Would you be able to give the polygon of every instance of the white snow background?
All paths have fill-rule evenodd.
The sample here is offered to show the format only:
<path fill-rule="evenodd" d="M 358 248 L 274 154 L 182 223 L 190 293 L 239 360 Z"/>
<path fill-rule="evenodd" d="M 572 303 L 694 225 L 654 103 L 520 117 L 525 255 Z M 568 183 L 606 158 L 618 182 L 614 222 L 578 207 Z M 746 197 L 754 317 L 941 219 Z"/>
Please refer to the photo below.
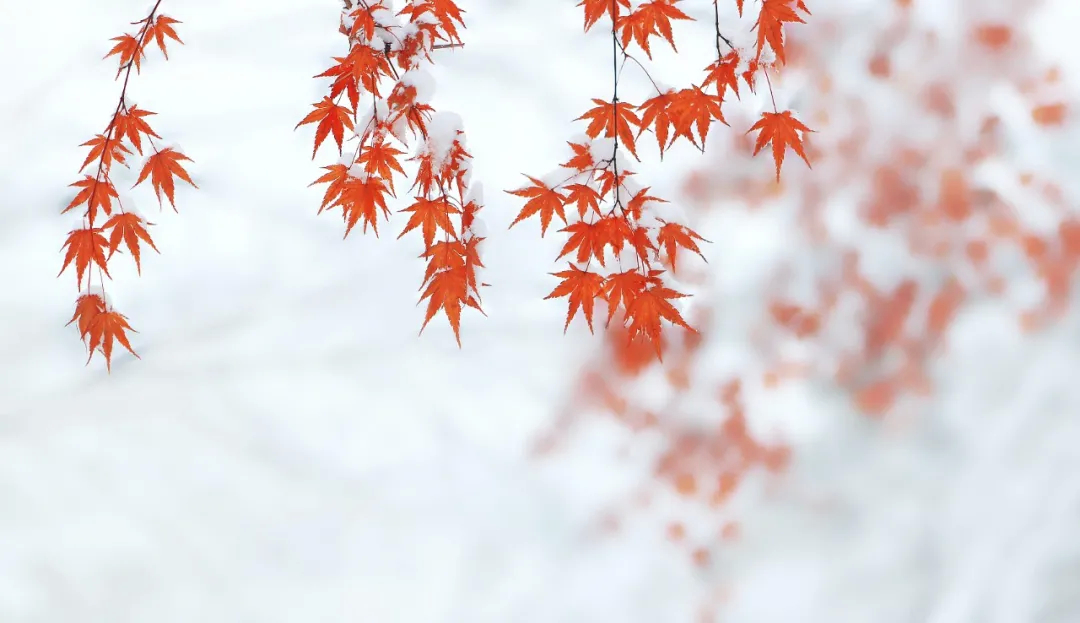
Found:
<path fill-rule="evenodd" d="M 563 338 L 564 303 L 541 300 L 553 288 L 558 237 L 540 239 L 535 221 L 505 230 L 523 202 L 502 192 L 563 162 L 588 97 L 606 95 L 611 77 L 603 34 L 583 38 L 574 2 L 466 1 L 465 49 L 439 54 L 434 106 L 461 114 L 486 204 L 484 317 L 466 311 L 460 351 L 441 316 L 418 338 L 424 308 L 415 306 L 423 268 L 416 239 L 394 240 L 404 222 L 398 214 L 379 239 L 356 232 L 343 242 L 337 215 L 315 215 L 323 189 L 307 187 L 336 156 L 326 147 L 311 161 L 312 128 L 292 128 L 323 95 L 328 81 L 310 79 L 343 49 L 337 2 L 165 0 L 163 12 L 184 21 L 167 63 L 154 50 L 128 91 L 167 143 L 181 145 L 200 191 L 178 183 L 176 213 L 157 210 L 147 187 L 127 192 L 150 221 L 160 255 L 144 251 L 141 279 L 124 256 L 113 262 L 109 294 L 134 327 L 133 344 L 142 361 L 117 350 L 111 376 L 97 357 L 90 365 L 70 319 L 76 294 L 71 270 L 58 279 L 61 243 L 78 216 L 62 215 L 88 139 L 103 128 L 119 93 L 109 41 L 148 11 L 147 1 L 0 3 L 0 449 L 0 622 L 523 622 L 691 622 L 702 581 L 655 529 L 604 540 L 589 536 L 595 510 L 648 474 L 649 464 L 615 464 L 610 455 L 625 433 L 600 425 L 564 455 L 536 465 L 523 449 L 565 399 L 582 358 L 597 344 L 580 322 Z M 851 425 L 803 449 L 784 494 L 758 509 L 724 571 L 737 585 L 726 621 L 1001 623 L 1080 621 L 1080 358 L 1078 322 L 1037 340 L 1023 340 L 989 321 L 962 322 L 946 368 L 973 372 L 949 377 L 940 400 L 940 437 L 897 439 Z M 1038 26 L 1051 54 L 1063 56 L 1072 76 L 1080 76 L 1080 59 L 1067 26 L 1080 16 L 1074 0 L 1056 0 Z M 691 151 L 642 168 L 643 183 L 672 197 Z M 661 54 L 674 85 L 698 71 Z M 842 500 L 825 521 L 810 509 L 819 497 Z M 689 54 L 709 42 L 679 42 Z"/>

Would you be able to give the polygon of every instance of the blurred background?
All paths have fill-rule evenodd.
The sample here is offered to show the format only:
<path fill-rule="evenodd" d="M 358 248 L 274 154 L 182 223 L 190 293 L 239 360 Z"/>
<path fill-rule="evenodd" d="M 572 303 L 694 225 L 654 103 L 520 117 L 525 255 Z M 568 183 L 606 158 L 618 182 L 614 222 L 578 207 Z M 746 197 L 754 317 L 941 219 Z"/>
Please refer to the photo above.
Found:
<path fill-rule="evenodd" d="M 565 161 L 590 99 L 610 89 L 610 41 L 599 28 L 583 35 L 580 7 L 523 0 L 465 2 L 465 47 L 438 57 L 434 106 L 462 115 L 476 179 L 486 188 L 485 316 L 465 315 L 460 351 L 441 317 L 417 337 L 425 308 L 415 306 L 423 270 L 418 240 L 342 234 L 336 218 L 316 215 L 323 190 L 307 187 L 334 158 L 325 150 L 310 160 L 311 131 L 292 129 L 328 86 L 313 77 L 344 51 L 337 2 L 163 2 L 183 41 L 166 63 L 155 51 L 131 86 L 128 99 L 157 114 L 153 128 L 191 157 L 196 189 L 177 187 L 177 210 L 158 211 L 145 188 L 122 195 L 153 221 L 158 254 L 143 254 L 144 275 L 116 261 L 109 296 L 132 323 L 139 360 L 117 351 L 110 376 L 66 324 L 77 294 L 58 250 L 78 216 L 63 214 L 88 139 L 105 126 L 119 92 L 109 41 L 150 10 L 141 2 L 27 4 L 0 0 L 1 95 L 0 366 L 0 622 L 167 621 L 591 622 L 1068 623 L 1080 620 L 1080 330 L 1076 309 L 1080 238 L 1076 97 L 1080 60 L 1071 31 L 1080 9 L 1072 0 L 815 0 L 808 23 L 789 28 L 789 64 L 772 82 L 780 109 L 790 108 L 816 132 L 806 141 L 813 168 L 790 156 L 778 184 L 768 153 L 753 157 L 747 129 L 771 101 L 761 86 L 724 105 L 728 126 L 714 124 L 705 154 L 678 145 L 663 157 L 644 139 L 639 181 L 672 203 L 664 208 L 710 241 L 677 275 L 693 297 L 684 312 L 701 336 L 670 333 L 661 366 L 642 345 L 576 324 L 562 337 L 565 304 L 547 300 L 562 239 L 525 222 L 507 231 L 522 202 L 502 192 Z M 679 54 L 656 45 L 650 72 L 672 86 L 698 81 L 713 52 L 711 2 L 679 2 L 698 22 L 675 24 Z M 740 47 L 754 41 L 752 2 L 741 20 L 732 1 L 721 7 L 721 29 Z M 631 102 L 648 97 L 649 81 L 630 67 L 625 82 Z"/>

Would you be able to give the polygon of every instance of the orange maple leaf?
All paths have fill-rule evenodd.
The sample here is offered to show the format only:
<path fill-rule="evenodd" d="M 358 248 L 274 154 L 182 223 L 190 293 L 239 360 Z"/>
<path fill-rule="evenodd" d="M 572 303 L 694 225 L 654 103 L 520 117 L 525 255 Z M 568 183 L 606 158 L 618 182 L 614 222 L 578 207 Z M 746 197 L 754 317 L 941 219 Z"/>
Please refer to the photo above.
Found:
<path fill-rule="evenodd" d="M 756 52 L 756 59 L 759 60 L 766 42 L 770 45 L 780 63 L 786 63 L 784 48 L 783 29 L 783 23 L 806 23 L 790 5 L 794 1 L 800 2 L 797 8 L 806 9 L 801 0 L 763 0 L 758 20 L 752 29 L 758 29 Z"/>
<path fill-rule="evenodd" d="M 722 99 L 728 89 L 734 90 L 736 97 L 740 97 L 738 83 L 738 70 L 740 62 L 739 53 L 735 50 L 731 50 L 726 55 L 710 64 L 705 70 L 708 74 L 702 85 L 702 90 L 715 83 L 717 90 L 717 95 Z"/>
<path fill-rule="evenodd" d="M 65 326 L 69 325 L 73 322 L 78 322 L 77 327 L 80 333 L 80 337 L 84 339 L 89 329 L 90 324 L 96 315 L 106 311 L 106 303 L 100 294 L 94 293 L 87 293 L 79 296 L 76 302 L 76 308 L 73 316 Z"/>
<path fill-rule="evenodd" d="M 781 167 L 785 156 L 785 146 L 789 146 L 811 167 L 803 148 L 802 139 L 797 132 L 814 132 L 794 117 L 790 110 L 780 113 L 763 113 L 761 118 L 746 133 L 761 130 L 756 142 L 754 153 L 756 155 L 767 143 L 771 142 L 776 166 L 777 181 L 779 181 Z"/>
<path fill-rule="evenodd" d="M 639 108 L 642 112 L 640 127 L 637 138 L 651 126 L 654 126 L 653 132 L 658 142 L 661 159 L 663 159 L 664 152 L 671 144 L 674 138 L 669 141 L 669 132 L 672 122 L 669 109 L 675 101 L 677 96 L 675 91 L 668 91 L 643 102 Z"/>
<path fill-rule="evenodd" d="M 144 135 L 161 138 L 148 124 L 143 118 L 157 113 L 139 109 L 134 104 L 123 111 L 117 113 L 114 119 L 116 138 L 126 137 L 141 155 L 142 151 L 141 135 Z"/>
<path fill-rule="evenodd" d="M 349 109 L 335 104 L 330 97 L 325 97 L 321 102 L 314 104 L 315 109 L 311 112 L 299 123 L 295 126 L 294 130 L 305 124 L 318 122 L 312 157 L 314 159 L 318 149 L 321 144 L 331 132 L 339 148 L 339 155 L 341 154 L 345 127 L 352 131 L 354 128 Z"/>
<path fill-rule="evenodd" d="M 110 39 L 119 42 L 102 58 L 107 58 L 113 55 L 120 55 L 119 63 L 118 76 L 129 63 L 134 62 L 137 72 L 141 74 L 140 57 L 145 58 L 145 54 L 144 43 L 130 34 L 126 34 Z"/>
<path fill-rule="evenodd" d="M 698 254 L 703 260 L 707 261 L 694 239 L 709 242 L 692 230 L 682 225 L 668 222 L 658 219 L 662 224 L 657 235 L 657 242 L 664 248 L 673 272 L 677 272 L 676 265 L 678 248 L 682 247 Z"/>
<path fill-rule="evenodd" d="M 109 179 L 100 180 L 87 174 L 84 178 L 69 185 L 81 188 L 76 196 L 61 213 L 65 213 L 77 206 L 87 203 L 87 218 L 92 225 L 95 219 L 96 212 L 99 207 L 107 214 L 111 214 L 112 205 L 111 198 L 119 199 L 117 191 Z"/>
<path fill-rule="evenodd" d="M 179 161 L 191 159 L 172 148 L 164 148 L 148 158 L 133 188 L 143 182 L 149 173 L 151 182 L 160 205 L 161 201 L 161 193 L 163 190 L 175 212 L 174 193 L 174 183 L 173 176 L 178 177 L 195 188 L 199 188 L 191 179 Z"/>
<path fill-rule="evenodd" d="M 403 151 L 397 149 L 384 140 L 378 140 L 362 149 L 358 162 L 364 165 L 364 170 L 369 174 L 375 174 L 383 178 L 388 182 L 392 196 L 394 196 L 393 175 L 392 171 L 397 171 L 404 176 L 405 172 L 398 161 L 396 156 L 403 155 Z"/>
<path fill-rule="evenodd" d="M 528 179 L 532 182 L 533 186 L 505 192 L 518 196 L 530 198 L 510 227 L 535 214 L 540 213 L 542 232 L 543 237 L 553 215 L 557 214 L 563 222 L 567 223 L 564 209 L 565 197 L 536 178 L 526 175 Z"/>
<path fill-rule="evenodd" d="M 102 228 L 83 228 L 70 231 L 63 248 L 67 247 L 67 251 L 62 268 L 57 277 L 64 272 L 68 265 L 74 260 L 77 273 L 78 284 L 80 291 L 83 274 L 91 261 L 98 265 L 105 275 L 110 276 L 107 267 L 107 259 L 104 252 L 107 242 L 102 233 Z"/>
<path fill-rule="evenodd" d="M 587 32 L 606 12 L 613 21 L 618 19 L 619 7 L 629 9 L 631 5 L 629 0 L 617 0 L 613 2 L 610 0 L 583 0 L 575 6 L 584 7 L 585 15 L 584 30 Z"/>
<path fill-rule="evenodd" d="M 347 224 L 343 239 L 346 238 L 356 224 L 363 218 L 363 230 L 366 234 L 367 226 L 371 226 L 377 238 L 378 237 L 377 224 L 378 213 L 377 208 L 381 208 L 385 217 L 389 217 L 390 213 L 385 196 L 388 192 L 385 182 L 381 177 L 369 176 L 365 179 L 350 177 L 347 181 L 339 199 L 330 207 L 343 206 L 343 218 Z"/>
<path fill-rule="evenodd" d="M 431 248 L 437 228 L 441 229 L 452 237 L 457 238 L 454 226 L 449 215 L 461 213 L 459 209 L 451 204 L 445 196 L 434 200 L 421 196 L 415 196 L 415 202 L 410 206 L 400 211 L 412 213 L 406 226 L 398 237 L 399 239 L 416 227 L 421 227 L 425 248 Z"/>
<path fill-rule="evenodd" d="M 150 245 L 156 252 L 160 253 L 154 244 L 144 226 L 153 225 L 135 214 L 129 212 L 115 215 L 104 224 L 103 229 L 111 229 L 109 241 L 109 259 L 115 253 L 121 241 L 124 242 L 136 263 L 137 271 L 141 276 L 140 250 L 139 239 Z"/>
<path fill-rule="evenodd" d="M 634 157 L 640 161 L 636 153 L 633 127 L 642 125 L 641 119 L 633 112 L 635 106 L 627 102 L 618 102 L 614 105 L 609 101 L 593 98 L 593 103 L 597 105 L 575 120 L 589 119 L 590 123 L 585 133 L 592 138 L 597 138 L 602 130 L 605 137 L 617 137 L 627 148 Z"/>
<path fill-rule="evenodd" d="M 726 125 L 726 121 L 723 117 L 721 107 L 721 98 L 706 93 L 695 85 L 690 88 L 679 91 L 670 108 L 670 113 L 675 132 L 675 138 L 682 136 L 688 139 L 700 150 L 704 150 L 705 142 L 711 123 L 714 119 Z M 695 124 L 702 144 L 698 145 L 693 133 Z"/>
<path fill-rule="evenodd" d="M 349 171 L 350 167 L 344 164 L 335 164 L 322 167 L 329 171 L 310 184 L 309 187 L 319 183 L 330 183 L 325 192 L 323 200 L 318 213 L 320 213 L 333 201 L 338 198 L 345 189 L 347 183 L 350 178 Z"/>
<path fill-rule="evenodd" d="M 80 172 L 93 161 L 100 157 L 102 162 L 102 168 L 107 171 L 111 167 L 113 160 L 126 164 L 124 155 L 133 153 L 120 142 L 123 137 L 98 134 L 95 138 L 80 145 L 92 147 L 90 151 L 79 170 Z"/>
<path fill-rule="evenodd" d="M 673 5 L 680 0 L 654 0 L 638 6 L 637 10 L 616 20 L 616 28 L 622 28 L 622 47 L 626 47 L 632 37 L 651 59 L 651 53 L 649 41 L 650 36 L 661 35 L 677 53 L 673 38 L 673 34 L 670 20 L 693 20 Z"/>
<path fill-rule="evenodd" d="M 466 305 L 483 312 L 475 298 L 468 293 L 468 275 L 467 268 L 463 265 L 438 272 L 431 278 L 420 300 L 429 299 L 425 320 L 419 333 L 421 333 L 440 308 L 445 312 L 460 349 L 460 317 L 462 305 Z"/>
<path fill-rule="evenodd" d="M 681 326 L 690 331 L 696 332 L 682 317 L 669 300 L 689 296 L 663 286 L 654 284 L 653 286 L 638 293 L 627 308 L 627 316 L 630 323 L 628 330 L 630 340 L 640 335 L 648 338 L 654 345 L 658 358 L 662 359 L 661 348 L 661 321 L 666 320 L 675 325 Z"/>
<path fill-rule="evenodd" d="M 609 275 L 604 284 L 604 293 L 609 305 L 607 323 L 610 324 L 620 304 L 626 310 L 649 283 L 660 283 L 658 276 L 662 271 L 650 271 L 649 276 L 644 275 L 636 269 L 631 269 L 626 271 Z"/>
<path fill-rule="evenodd" d="M 163 15 L 159 15 L 153 24 L 148 27 L 145 37 L 146 42 L 154 38 L 167 61 L 168 58 L 165 43 L 165 37 L 171 38 L 179 43 L 183 44 L 173 28 L 172 24 L 183 23 L 179 21 Z"/>
<path fill-rule="evenodd" d="M 89 343 L 88 347 L 90 352 L 87 363 L 92 359 L 95 350 L 99 348 L 105 357 L 107 364 L 107 368 L 111 373 L 111 355 L 115 339 L 137 358 L 141 358 L 132 348 L 124 331 L 137 332 L 128 325 L 126 316 L 112 310 L 102 310 L 93 315 L 88 324 L 86 333 L 89 337 Z"/>
<path fill-rule="evenodd" d="M 591 333 L 593 330 L 593 319 L 594 305 L 596 297 L 605 298 L 603 291 L 604 276 L 581 269 L 571 263 L 570 270 L 551 274 L 564 280 L 544 300 L 568 296 L 569 300 L 568 313 L 564 327 L 565 332 L 578 309 L 582 309 Z"/>

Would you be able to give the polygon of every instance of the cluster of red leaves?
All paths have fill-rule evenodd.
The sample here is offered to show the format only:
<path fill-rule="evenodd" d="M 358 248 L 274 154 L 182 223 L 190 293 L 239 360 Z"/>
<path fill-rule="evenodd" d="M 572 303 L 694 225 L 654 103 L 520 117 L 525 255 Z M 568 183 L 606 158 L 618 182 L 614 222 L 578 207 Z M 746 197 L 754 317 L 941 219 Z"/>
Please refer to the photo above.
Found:
<path fill-rule="evenodd" d="M 814 162 L 813 175 L 785 175 L 784 185 L 742 156 L 754 143 L 740 134 L 706 170 L 689 176 L 685 189 L 693 203 L 705 208 L 722 199 L 729 210 L 733 199 L 751 209 L 770 209 L 773 200 L 790 192 L 797 199 L 800 248 L 792 252 L 767 279 L 761 300 L 749 301 L 755 320 L 747 333 L 755 365 L 715 373 L 716 346 L 708 347 L 709 320 L 722 312 L 724 301 L 707 302 L 693 309 L 701 334 L 663 342 L 664 360 L 659 366 L 645 344 L 627 343 L 621 326 L 607 334 L 604 353 L 586 368 L 566 412 L 539 448 L 553 449 L 581 419 L 599 411 L 634 431 L 660 432 L 667 443 L 645 488 L 712 505 L 724 501 L 756 464 L 771 470 L 784 466 L 782 447 L 747 455 L 743 417 L 753 414 L 736 399 L 751 386 L 765 395 L 791 381 L 832 388 L 849 399 L 853 408 L 890 426 L 905 426 L 934 395 L 934 359 L 948 347 L 949 328 L 972 301 L 1014 307 L 1020 327 L 1031 332 L 1047 327 L 1070 308 L 1080 264 L 1080 219 L 1054 180 L 1021 167 L 988 183 L 978 172 L 985 165 L 1008 166 L 1016 155 L 1003 118 L 984 94 L 987 84 L 1012 86 L 1029 106 L 1031 124 L 1046 131 L 1064 123 L 1069 113 L 1058 70 L 1040 66 L 1021 27 L 1033 7 L 1022 0 L 1002 0 L 998 23 L 982 23 L 976 13 L 963 38 L 946 42 L 912 15 L 910 2 L 897 0 L 896 18 L 869 36 L 876 43 L 864 60 L 862 79 L 834 80 L 851 58 L 837 59 L 838 50 L 852 49 L 837 39 L 857 35 L 852 21 L 816 18 L 804 41 L 795 36 L 785 52 L 790 71 L 800 72 L 812 87 L 803 107 L 819 131 L 804 147 Z M 888 258 L 893 284 L 871 279 L 865 266 L 883 264 L 872 246 L 830 233 L 830 211 L 846 209 L 855 200 L 861 227 L 886 232 L 904 242 L 913 261 Z M 679 518 L 667 515 L 669 537 L 690 548 L 695 563 L 704 566 L 725 540 L 688 540 Z M 1029 290 L 1033 282 L 1041 286 L 1043 299 L 1019 305 L 1009 291 Z M 647 376 L 650 391 L 669 397 L 661 409 L 637 394 Z M 724 422 L 711 428 L 685 419 L 699 413 Z M 700 407 L 700 396 L 715 396 L 718 413 Z M 665 388 L 657 391 L 654 374 L 661 365 Z M 726 508 L 715 515 L 727 526 Z M 884 111 L 875 105 L 886 98 L 890 104 Z"/>
<path fill-rule="evenodd" d="M 717 59 L 707 67 L 703 82 L 678 90 L 660 91 L 650 76 L 657 93 L 637 106 L 619 98 L 619 71 L 615 71 L 613 95 L 610 99 L 593 98 L 593 107 L 577 119 L 589 121 L 586 133 L 590 141 L 569 143 L 573 153 L 551 183 L 527 175 L 531 185 L 507 192 L 528 199 L 512 225 L 538 214 L 543 237 L 554 216 L 559 216 L 569 237 L 557 259 L 573 254 L 567 270 L 552 273 L 563 281 L 546 298 L 568 297 L 569 307 L 564 331 L 580 308 L 591 331 L 596 300 L 604 301 L 608 307 L 607 324 L 620 312 L 630 340 L 645 339 L 652 343 L 657 356 L 662 358 L 661 341 L 664 323 L 694 331 L 671 301 L 687 296 L 666 284 L 667 266 L 675 273 L 680 252 L 690 251 L 704 257 L 697 243 L 705 239 L 687 227 L 655 216 L 648 222 L 646 209 L 665 202 L 632 182 L 633 173 L 622 160 L 620 146 L 639 161 L 636 144 L 645 131 L 654 134 L 661 157 L 681 137 L 703 152 L 712 121 L 726 124 L 721 108 L 729 91 L 738 95 L 740 78 L 753 90 L 757 73 L 775 69 L 784 62 L 783 24 L 802 21 L 795 9 L 809 13 L 801 0 L 764 0 L 756 26 L 758 37 L 754 58 L 743 59 L 716 27 Z M 632 41 L 651 59 L 650 38 L 659 36 L 676 50 L 671 21 L 693 19 L 677 7 L 680 0 L 655 0 L 632 6 L 631 0 L 582 0 L 586 33 L 605 16 L 610 20 L 614 61 L 634 60 L 644 71 L 644 66 L 627 50 Z M 777 179 L 788 147 L 808 163 L 800 134 L 811 131 L 788 111 L 777 111 L 774 104 L 747 132 L 759 132 L 754 154 L 771 142 Z M 618 266 L 605 275 L 594 268 L 593 259 L 604 269 L 609 252 Z M 768 62 L 762 57 L 767 47 L 772 49 L 776 61 Z M 723 54 L 721 41 L 730 48 Z"/>
<path fill-rule="evenodd" d="M 349 51 L 344 57 L 334 57 L 335 64 L 315 78 L 333 78 L 330 93 L 297 125 L 316 124 L 313 158 L 324 140 L 331 134 L 342 155 L 346 129 L 356 135 L 356 148 L 339 163 L 323 167 L 327 172 L 312 184 L 328 183 L 319 211 L 341 208 L 346 237 L 357 223 L 378 233 L 378 216 L 389 217 L 388 197 L 396 198 L 393 175 L 406 175 L 401 159 L 412 140 L 421 139 L 411 161 L 418 162 L 410 191 L 415 191 L 412 204 L 402 210 L 411 216 L 398 238 L 415 229 L 422 234 L 426 264 L 421 300 L 429 300 L 422 330 L 440 309 L 445 313 L 460 347 L 460 318 L 463 305 L 481 311 L 476 269 L 482 267 L 478 247 L 483 239 L 472 230 L 481 206 L 479 197 L 469 190 L 471 156 L 465 149 L 465 136 L 455 115 L 436 112 L 425 99 L 423 64 L 432 62 L 431 53 L 438 49 L 462 46 L 458 28 L 464 26 L 461 9 L 451 0 L 414 0 L 393 14 L 389 0 L 345 0 L 340 32 L 348 37 Z M 365 110 L 360 108 L 362 97 L 372 103 Z"/>
<path fill-rule="evenodd" d="M 60 274 L 71 264 L 75 267 L 78 290 L 82 291 L 85 274 L 87 291 L 78 298 L 74 315 L 69 323 L 75 322 L 89 350 L 88 364 L 96 350 L 101 351 L 111 372 L 111 355 L 115 340 L 137 357 L 124 331 L 132 331 L 125 316 L 113 309 L 105 297 L 103 275 L 109 277 L 108 262 L 124 243 L 141 275 L 141 243 L 157 249 L 146 228 L 151 225 L 129 207 L 126 211 L 110 176 L 114 162 L 128 167 L 128 159 L 135 151 L 142 157 L 145 138 L 152 153 L 148 156 L 138 176 L 135 187 L 149 178 L 160 204 L 162 191 L 174 208 L 174 176 L 195 186 L 180 161 L 190 160 L 174 148 L 158 148 L 153 139 L 161 139 L 145 118 L 157 114 L 128 104 L 125 98 L 132 68 L 140 73 L 147 46 L 155 42 L 167 60 L 166 41 L 182 42 L 172 26 L 179 21 L 157 13 L 159 0 L 145 18 L 132 24 L 140 27 L 136 34 L 125 34 L 112 39 L 117 42 L 107 55 L 120 57 L 117 78 L 124 76 L 123 85 L 117 106 L 105 130 L 82 145 L 91 148 L 79 172 L 92 165 L 95 171 L 70 185 L 80 190 L 62 213 L 81 207 L 84 211 L 81 227 L 70 231 L 63 247 L 67 249 Z M 92 272 L 87 270 L 91 263 L 98 267 L 101 291 L 91 292 Z"/>

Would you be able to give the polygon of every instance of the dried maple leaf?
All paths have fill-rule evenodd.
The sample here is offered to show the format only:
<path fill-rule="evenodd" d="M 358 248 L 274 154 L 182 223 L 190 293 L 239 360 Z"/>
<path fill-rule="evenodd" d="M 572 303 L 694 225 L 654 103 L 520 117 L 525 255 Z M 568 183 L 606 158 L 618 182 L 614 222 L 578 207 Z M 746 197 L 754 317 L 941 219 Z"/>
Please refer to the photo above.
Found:
<path fill-rule="evenodd" d="M 785 155 L 785 146 L 789 146 L 810 166 L 809 162 L 803 148 L 802 139 L 797 132 L 814 132 L 793 117 L 791 111 L 785 111 L 781 113 L 763 113 L 761 118 L 746 133 L 761 130 L 756 142 L 754 153 L 756 155 L 767 143 L 771 142 L 776 166 L 777 181 L 779 181 L 780 172 Z"/>
<path fill-rule="evenodd" d="M 318 122 L 312 156 L 313 160 L 319 147 L 331 132 L 339 148 L 339 155 L 341 154 L 345 127 L 352 131 L 354 128 L 349 109 L 335 104 L 330 97 L 325 97 L 321 102 L 314 104 L 315 109 L 293 128 L 294 130 L 305 124 Z"/>
<path fill-rule="evenodd" d="M 660 227 L 657 236 L 657 241 L 664 249 L 667 255 L 668 261 L 672 268 L 673 273 L 677 271 L 676 267 L 678 248 L 682 247 L 698 254 L 703 260 L 707 261 L 694 240 L 709 242 L 692 230 L 679 224 L 666 222 L 658 218 L 664 224 Z"/>
<path fill-rule="evenodd" d="M 594 305 L 596 297 L 605 298 L 603 291 L 604 276 L 581 269 L 571 263 L 570 270 L 551 274 L 563 280 L 544 300 L 566 296 L 569 297 L 569 307 L 564 329 L 564 334 L 578 309 L 582 309 L 591 333 L 593 329 L 593 319 Z"/>
<path fill-rule="evenodd" d="M 119 199 L 117 191 L 109 179 L 102 180 L 86 175 L 83 179 L 69 185 L 81 188 L 76 196 L 61 213 L 65 213 L 77 206 L 87 203 L 87 218 L 92 225 L 95 220 L 96 212 L 99 207 L 107 214 L 111 214 L 112 198 Z"/>
<path fill-rule="evenodd" d="M 627 148 L 634 157 L 639 160 L 636 152 L 633 127 L 642 125 L 640 118 L 633 112 L 635 106 L 627 102 L 618 102 L 614 105 L 609 101 L 593 98 L 593 103 L 597 105 L 575 120 L 589 119 L 590 123 L 585 133 L 592 138 L 597 138 L 602 130 L 605 137 L 617 137 Z"/>
<path fill-rule="evenodd" d="M 161 193 L 163 190 L 175 211 L 174 194 L 174 183 L 173 176 L 178 177 L 195 188 L 199 188 L 191 179 L 179 161 L 191 159 L 172 148 L 164 148 L 148 158 L 136 182 L 132 187 L 137 186 L 145 180 L 149 173 L 151 182 L 160 205 L 161 201 Z"/>
<path fill-rule="evenodd" d="M 62 268 L 57 277 L 61 274 L 74 259 L 79 288 L 81 290 L 82 277 L 91 260 L 110 278 L 107 266 L 107 259 L 104 253 L 107 241 L 102 233 L 102 228 L 84 228 L 71 231 L 62 249 L 66 247 L 67 251 Z"/>
<path fill-rule="evenodd" d="M 451 204 L 445 196 L 433 200 L 422 196 L 415 196 L 415 202 L 400 212 L 411 212 L 410 218 L 402 232 L 398 237 L 399 239 L 416 227 L 421 227 L 425 248 L 431 248 L 437 227 L 456 240 L 457 236 L 450 215 L 460 213 L 459 209 Z"/>
<path fill-rule="evenodd" d="M 100 347 L 101 351 L 106 358 L 107 368 L 111 373 L 111 355 L 115 339 L 137 358 L 141 358 L 132 348 L 124 331 L 137 332 L 130 327 L 125 316 L 116 311 L 108 310 L 99 312 L 93 315 L 88 324 L 86 333 L 89 337 L 89 347 L 90 353 L 86 364 L 92 359 L 94 351 Z"/>
<path fill-rule="evenodd" d="M 535 214 L 539 213 L 542 227 L 541 235 L 544 235 L 553 215 L 557 214 L 563 222 L 567 223 L 564 209 L 565 197 L 536 178 L 526 175 L 528 179 L 532 182 L 533 186 L 505 192 L 518 196 L 529 198 L 522 210 L 511 224 L 510 227 Z"/>
<path fill-rule="evenodd" d="M 150 245 L 155 251 L 160 253 L 154 244 L 145 227 L 153 224 L 147 222 L 137 215 L 131 212 L 114 215 L 104 224 L 103 229 L 111 229 L 109 241 L 109 258 L 115 253 L 121 241 L 125 243 L 137 266 L 137 271 L 141 276 L 140 250 L 139 239 Z"/>

